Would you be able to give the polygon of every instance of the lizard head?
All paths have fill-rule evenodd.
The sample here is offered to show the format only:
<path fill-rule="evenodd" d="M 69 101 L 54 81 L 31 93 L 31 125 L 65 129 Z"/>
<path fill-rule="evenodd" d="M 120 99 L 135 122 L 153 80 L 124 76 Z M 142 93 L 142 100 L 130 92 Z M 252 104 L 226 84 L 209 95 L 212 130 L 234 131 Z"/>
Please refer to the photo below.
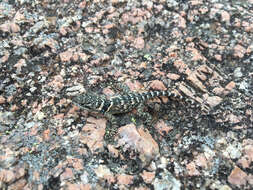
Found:
<path fill-rule="evenodd" d="M 79 107 L 86 110 L 90 110 L 91 111 L 96 110 L 96 109 L 99 105 L 99 99 L 96 95 L 92 94 L 90 94 L 86 93 L 88 94 L 83 94 L 76 96 L 72 98 L 72 102 Z"/>

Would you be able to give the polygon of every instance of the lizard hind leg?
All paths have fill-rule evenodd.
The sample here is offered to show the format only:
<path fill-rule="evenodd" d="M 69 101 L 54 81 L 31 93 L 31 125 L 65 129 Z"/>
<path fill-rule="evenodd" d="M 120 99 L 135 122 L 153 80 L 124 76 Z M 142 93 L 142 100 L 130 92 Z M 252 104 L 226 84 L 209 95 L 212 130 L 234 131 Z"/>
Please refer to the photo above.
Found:
<path fill-rule="evenodd" d="M 144 111 L 144 106 L 143 104 L 139 104 L 137 108 L 137 115 L 143 119 L 144 120 L 144 124 L 147 126 L 150 126 L 152 123 L 152 117 L 149 113 Z"/>

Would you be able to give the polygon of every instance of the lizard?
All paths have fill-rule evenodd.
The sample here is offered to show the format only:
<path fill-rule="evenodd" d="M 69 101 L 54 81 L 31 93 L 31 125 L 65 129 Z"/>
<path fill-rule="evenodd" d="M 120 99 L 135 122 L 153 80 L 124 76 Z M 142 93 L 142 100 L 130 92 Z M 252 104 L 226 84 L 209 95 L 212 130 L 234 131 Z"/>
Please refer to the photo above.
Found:
<path fill-rule="evenodd" d="M 112 128 L 116 128 L 117 124 L 116 119 L 114 115 L 117 114 L 125 113 L 129 112 L 137 107 L 137 113 L 146 119 L 146 123 L 150 123 L 152 120 L 151 116 L 147 113 L 143 111 L 143 105 L 147 100 L 156 98 L 157 97 L 162 97 L 162 96 L 170 98 L 174 98 L 179 100 L 183 100 L 193 106 L 195 101 L 190 99 L 186 98 L 179 94 L 169 91 L 170 90 L 165 91 L 161 91 L 153 90 L 155 91 L 150 91 L 139 93 L 135 92 L 131 92 L 126 94 L 121 95 L 113 96 L 108 99 L 102 96 L 99 96 L 93 93 L 86 93 L 78 95 L 72 98 L 72 102 L 76 105 L 81 109 L 90 111 L 91 112 L 95 112 L 103 114 L 112 124 Z"/>

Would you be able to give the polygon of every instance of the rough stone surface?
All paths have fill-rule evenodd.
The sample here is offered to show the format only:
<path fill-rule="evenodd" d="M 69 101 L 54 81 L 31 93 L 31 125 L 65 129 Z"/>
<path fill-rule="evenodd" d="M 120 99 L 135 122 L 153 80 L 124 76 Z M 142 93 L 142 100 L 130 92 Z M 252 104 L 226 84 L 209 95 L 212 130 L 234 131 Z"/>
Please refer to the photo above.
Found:
<path fill-rule="evenodd" d="M 253 124 L 253 69 L 252 65 L 253 55 L 253 1 L 213 1 L 189 1 L 169 0 L 156 1 L 152 0 L 134 1 L 120 0 L 96 1 L 78 0 L 74 1 L 2 0 L 0 6 L 0 189 L 44 190 L 49 189 L 78 189 L 82 190 L 101 189 L 133 189 L 137 190 L 160 189 L 216 189 L 227 190 L 242 189 L 249 190 L 253 189 Z M 83 110 L 72 104 L 72 97 L 82 93 L 91 92 L 107 97 L 132 91 L 139 92 L 151 90 L 170 90 L 198 103 L 199 107 L 171 98 L 159 98 L 146 102 L 142 111 L 149 113 L 152 118 L 151 123 L 145 123 L 145 118 L 139 117 L 137 108 L 129 113 L 115 115 L 117 127 L 113 128 L 106 118 L 102 115 Z M 109 135 L 109 140 L 103 137 Z"/>

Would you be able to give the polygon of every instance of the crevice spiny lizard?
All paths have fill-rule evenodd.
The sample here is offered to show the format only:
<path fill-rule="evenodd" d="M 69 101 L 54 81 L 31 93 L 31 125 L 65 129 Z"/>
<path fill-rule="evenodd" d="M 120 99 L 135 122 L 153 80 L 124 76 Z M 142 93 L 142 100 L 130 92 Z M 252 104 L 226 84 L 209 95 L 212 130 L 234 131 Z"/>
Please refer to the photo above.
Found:
<path fill-rule="evenodd" d="M 167 91 L 150 91 L 146 92 L 138 93 L 132 92 L 127 94 L 115 96 L 108 98 L 102 97 L 95 94 L 89 93 L 82 94 L 77 96 L 73 97 L 72 102 L 76 105 L 82 109 L 90 111 L 95 112 L 101 113 L 107 117 L 113 125 L 116 125 L 116 121 L 114 116 L 112 115 L 116 114 L 125 113 L 129 112 L 135 108 L 140 108 L 147 100 L 155 98 L 165 96 L 163 97 L 174 98 L 180 100 L 184 100 L 184 101 L 193 105 L 194 101 L 190 99 L 184 97 L 180 95 L 173 92 Z M 142 111 L 140 111 L 142 115 L 146 114 Z M 145 119 L 149 120 L 148 118 Z"/>

